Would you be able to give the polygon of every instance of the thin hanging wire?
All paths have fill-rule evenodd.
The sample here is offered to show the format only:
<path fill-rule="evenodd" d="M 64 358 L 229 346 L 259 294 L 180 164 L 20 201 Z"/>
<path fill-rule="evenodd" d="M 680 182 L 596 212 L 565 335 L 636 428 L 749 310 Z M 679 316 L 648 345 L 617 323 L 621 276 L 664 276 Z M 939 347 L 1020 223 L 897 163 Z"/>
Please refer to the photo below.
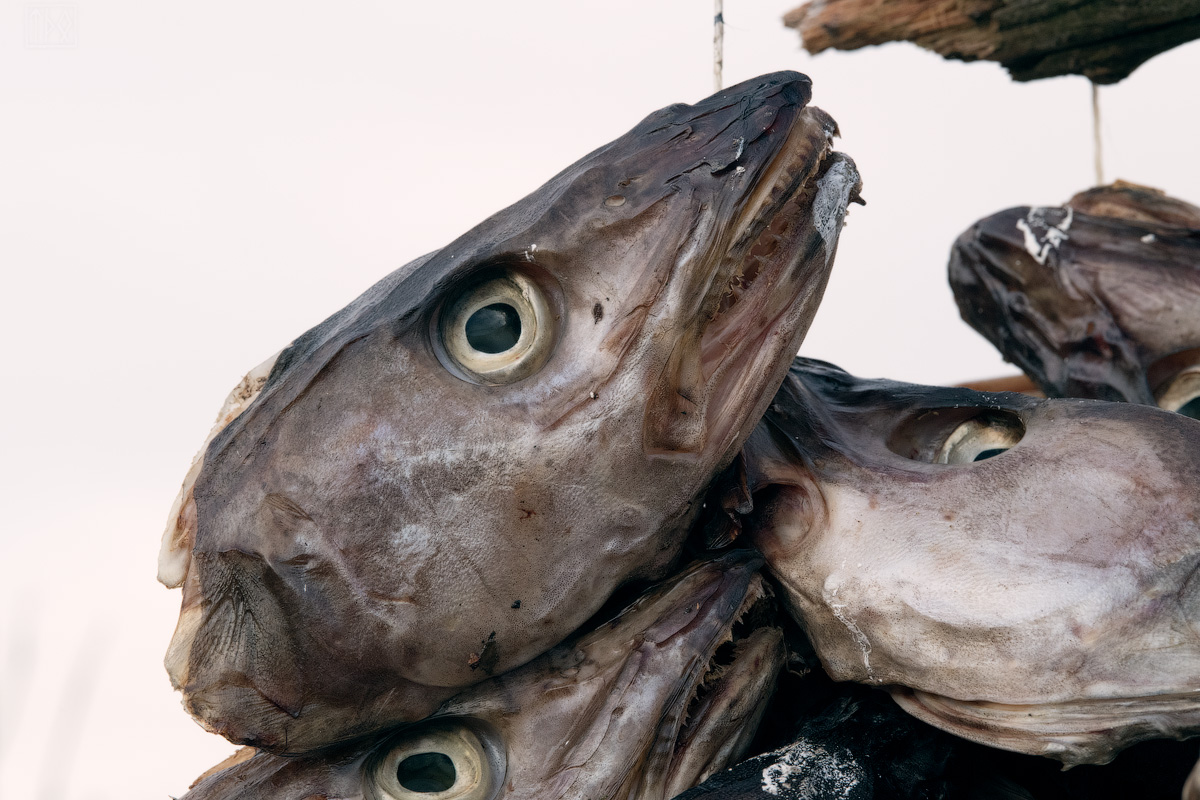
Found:
<path fill-rule="evenodd" d="M 714 91 L 720 91 L 723 87 L 723 31 L 724 27 L 723 12 L 723 0 L 714 0 L 714 16 L 713 51 Z"/>
<path fill-rule="evenodd" d="M 1103 166 L 1102 136 L 1101 127 L 1101 116 L 1099 100 L 1099 86 L 1091 82 L 1093 123 L 1094 155 L 1094 164 L 1096 185 L 1101 186 L 1105 184 Z"/>

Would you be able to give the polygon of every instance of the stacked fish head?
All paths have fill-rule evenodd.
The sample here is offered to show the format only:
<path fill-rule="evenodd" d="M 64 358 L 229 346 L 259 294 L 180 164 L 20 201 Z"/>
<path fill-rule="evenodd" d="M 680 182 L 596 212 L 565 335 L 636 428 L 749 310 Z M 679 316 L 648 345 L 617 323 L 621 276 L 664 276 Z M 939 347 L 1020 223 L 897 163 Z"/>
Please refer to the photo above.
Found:
<path fill-rule="evenodd" d="M 1123 747 L 1144 739 L 1200 734 L 1200 422 L 1143 405 L 1085 400 L 1041 400 L 1014 393 L 993 394 L 855 378 L 828 364 L 800 359 L 746 448 L 750 483 L 757 490 L 756 509 L 747 526 L 831 677 L 888 687 L 903 708 L 934 726 L 982 744 L 1057 758 L 1067 764 L 1104 763 Z"/>
<path fill-rule="evenodd" d="M 1200 417 L 1200 343 L 1200 208 L 1145 187 L 1120 182 L 1082 192 L 1062 207 L 1019 207 L 999 212 L 976 223 L 959 237 L 950 254 L 949 277 L 962 317 L 1031 378 L 1048 397 L 1079 397 L 1148 404 L 1179 411 Z"/>
<path fill-rule="evenodd" d="M 771 602 L 758 571 L 762 559 L 744 550 L 694 565 L 641 597 L 613 619 L 517 669 L 467 689 L 428 720 L 326 751 L 292 759 L 246 750 L 198 781 L 186 800 L 300 800 L 313 797 L 382 800 L 479 800 L 617 797 L 666 800 L 737 760 L 751 740 L 784 660 L 783 634 L 771 624 Z"/>
<path fill-rule="evenodd" d="M 259 368 L 235 394 L 184 487 L 164 539 L 159 578 L 183 589 L 181 616 L 165 663 L 190 712 L 206 727 L 232 740 L 282 754 L 298 754 L 428 715 L 463 688 L 526 663 L 575 632 L 625 582 L 661 577 L 677 560 L 706 485 L 733 459 L 782 379 L 822 296 L 847 203 L 858 196 L 859 179 L 851 160 L 833 150 L 834 121 L 809 104 L 810 82 L 798 73 L 777 73 L 740 84 L 692 106 L 666 107 L 445 247 L 396 271 Z"/>

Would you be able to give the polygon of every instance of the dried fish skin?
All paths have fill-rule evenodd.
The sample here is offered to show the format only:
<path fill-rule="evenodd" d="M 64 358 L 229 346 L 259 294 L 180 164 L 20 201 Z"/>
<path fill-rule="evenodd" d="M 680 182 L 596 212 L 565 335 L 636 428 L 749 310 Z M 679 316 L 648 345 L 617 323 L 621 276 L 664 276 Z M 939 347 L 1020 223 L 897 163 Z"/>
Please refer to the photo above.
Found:
<path fill-rule="evenodd" d="M 1200 318 L 1200 209 L 1141 187 L 1119 184 L 1079 194 L 1064 207 L 1019 207 L 1000 212 L 977 222 L 953 244 L 948 277 L 963 319 L 1026 373 L 1047 396 L 1092 398 L 1154 405 L 1168 382 L 1200 356 Z M 1180 225 L 1197 221 L 1196 228 Z"/>
<path fill-rule="evenodd" d="M 746 525 L 831 677 L 890 687 L 899 704 L 924 721 L 979 743 L 1058 759 L 1067 764 L 1105 763 L 1123 747 L 1147 738 L 1192 736 L 1200 731 L 1200 570 L 1200 422 L 1136 404 L 1033 398 L 854 378 L 833 366 L 800 358 L 744 452 L 757 507 Z M 1019 431 L 1006 445 L 954 436 L 971 425 Z"/>
<path fill-rule="evenodd" d="M 810 82 L 799 73 L 778 73 L 742 83 L 691 106 L 669 106 L 567 169 L 529 197 L 488 219 L 445 248 L 401 268 L 281 352 L 259 394 L 209 443 L 191 489 L 195 512 L 175 539 L 191 548 L 186 564 L 170 563 L 169 580 L 183 579 L 182 611 L 166 666 L 189 711 L 206 727 L 234 741 L 283 754 L 300 754 L 426 716 L 462 688 L 526 663 L 577 630 L 625 581 L 661 578 L 678 558 L 705 487 L 734 457 L 783 376 L 821 298 L 847 204 L 857 198 L 860 181 L 852 160 L 833 150 L 836 123 L 810 104 Z"/>

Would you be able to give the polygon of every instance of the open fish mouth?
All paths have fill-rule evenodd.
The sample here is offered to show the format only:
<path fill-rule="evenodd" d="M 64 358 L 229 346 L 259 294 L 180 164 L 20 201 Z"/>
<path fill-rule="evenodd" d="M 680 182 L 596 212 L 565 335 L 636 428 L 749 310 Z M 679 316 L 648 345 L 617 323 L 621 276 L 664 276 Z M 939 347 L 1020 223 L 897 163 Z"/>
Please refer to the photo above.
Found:
<path fill-rule="evenodd" d="M 512 796 L 670 798 L 734 763 L 744 754 L 758 728 L 786 655 L 782 631 L 774 625 L 775 603 L 760 573 L 762 558 L 745 549 L 690 566 L 677 577 L 642 596 L 611 621 L 507 675 L 474 687 L 446 704 L 438 715 L 494 731 L 499 744 L 491 749 L 506 752 L 506 789 Z M 497 706 L 499 696 L 520 701 L 514 706 Z"/>
<path fill-rule="evenodd" d="M 669 779 L 663 797 L 671 797 L 701 783 L 713 774 L 735 763 L 746 751 L 758 728 L 784 657 L 781 631 L 768 623 L 775 604 L 762 578 L 756 578 L 741 607 L 725 641 L 713 651 L 699 679 L 695 683 L 670 756 Z"/>
<path fill-rule="evenodd" d="M 671 389 L 673 405 L 665 410 L 674 422 L 657 435 L 647 435 L 648 452 L 688 452 L 687 440 L 727 443 L 745 414 L 736 411 L 757 398 L 764 373 L 775 373 L 783 349 L 795 350 L 822 296 L 848 203 L 861 202 L 861 179 L 852 160 L 832 147 L 838 132 L 836 122 L 819 108 L 805 106 L 795 114 L 775 153 L 756 169 L 730 163 L 729 190 L 739 190 L 739 180 L 751 179 L 734 218 L 707 247 L 709 263 L 697 271 L 702 283 L 690 303 L 695 334 L 680 341 L 664 376 Z M 763 128 L 764 135 L 779 135 L 783 120 L 777 118 Z"/>

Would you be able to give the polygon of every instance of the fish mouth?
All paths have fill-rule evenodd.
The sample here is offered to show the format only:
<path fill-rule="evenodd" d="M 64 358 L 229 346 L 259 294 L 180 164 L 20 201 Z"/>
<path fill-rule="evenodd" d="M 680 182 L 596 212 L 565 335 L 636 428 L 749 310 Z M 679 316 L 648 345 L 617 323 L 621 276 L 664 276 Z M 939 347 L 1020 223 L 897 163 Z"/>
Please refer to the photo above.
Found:
<path fill-rule="evenodd" d="M 777 385 L 804 335 L 824 291 L 848 203 L 861 201 L 861 179 L 851 158 L 833 149 L 837 123 L 818 107 L 804 107 L 791 116 L 786 134 L 772 129 L 785 124 L 780 118 L 765 130 L 764 136 L 783 136 L 774 153 L 756 168 L 750 159 L 723 167 L 732 173 L 725 191 L 738 188 L 736 180 L 748 183 L 732 219 L 704 250 L 710 254 L 695 274 L 702 276 L 684 305 L 692 331 L 677 344 L 654 397 L 668 399 L 648 407 L 645 443 L 647 452 L 659 454 L 695 452 L 712 444 L 723 449 L 734 440 L 744 419 L 757 417 L 771 397 L 767 385 Z"/>
<path fill-rule="evenodd" d="M 668 642 L 658 642 L 659 650 L 689 650 L 691 658 L 681 678 L 679 670 L 659 673 L 655 657 L 643 662 L 641 679 L 660 682 L 665 695 L 658 726 L 640 772 L 640 785 L 671 798 L 739 760 L 751 743 L 786 658 L 782 631 L 773 625 L 775 608 L 773 596 L 758 571 L 762 558 L 743 551 L 700 565 L 685 580 L 686 592 L 671 592 L 672 607 L 644 635 L 653 642 L 664 626 L 676 626 L 684 615 L 693 619 Z"/>
<path fill-rule="evenodd" d="M 894 687 L 889 690 L 897 703 L 908 713 L 926 723 L 965 739 L 989 746 L 1025 754 L 1054 758 L 1068 766 L 1109 763 L 1122 749 L 1144 740 L 1158 738 L 1185 738 L 1200 732 L 1200 697 L 1195 691 L 1139 697 L 1094 699 L 1033 704 L 1010 704 L 994 702 L 961 700 L 905 687 Z"/>

